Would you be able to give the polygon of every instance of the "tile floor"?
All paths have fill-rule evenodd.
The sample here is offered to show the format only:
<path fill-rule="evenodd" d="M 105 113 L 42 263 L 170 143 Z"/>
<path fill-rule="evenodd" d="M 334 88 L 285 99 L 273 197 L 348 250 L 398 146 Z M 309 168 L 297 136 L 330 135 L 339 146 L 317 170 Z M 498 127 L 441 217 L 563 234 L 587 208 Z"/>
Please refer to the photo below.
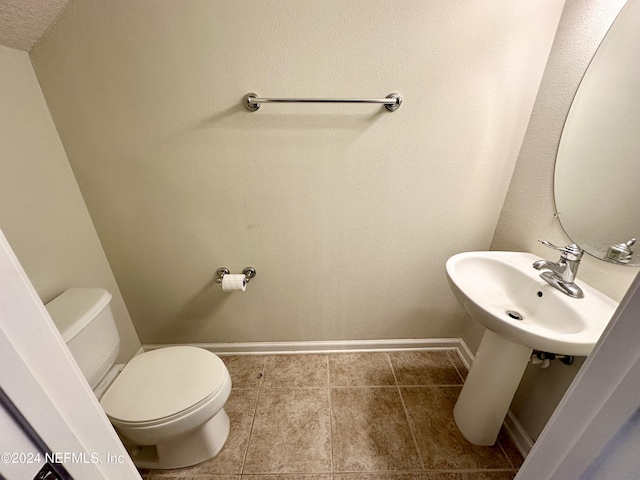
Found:
<path fill-rule="evenodd" d="M 465 368 L 454 350 L 436 351 L 403 351 L 363 353 L 222 356 L 231 374 L 234 387 L 225 408 L 231 419 L 231 433 L 221 452 L 213 459 L 195 466 L 176 470 L 142 471 L 144 480 L 180 479 L 223 480 L 505 480 L 513 478 L 523 460 L 504 433 L 494 447 L 476 447 L 465 441 L 454 424 L 452 410 L 466 374 Z"/>

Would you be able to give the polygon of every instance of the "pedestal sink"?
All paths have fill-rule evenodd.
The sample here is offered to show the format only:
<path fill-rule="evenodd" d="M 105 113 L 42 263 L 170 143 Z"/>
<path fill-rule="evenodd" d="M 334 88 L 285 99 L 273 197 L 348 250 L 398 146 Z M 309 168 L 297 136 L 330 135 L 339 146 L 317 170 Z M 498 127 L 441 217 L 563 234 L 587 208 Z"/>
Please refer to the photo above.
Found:
<path fill-rule="evenodd" d="M 580 280 L 575 281 L 584 290 L 584 299 L 571 298 L 545 282 L 531 265 L 541 257 L 525 252 L 466 252 L 451 257 L 445 264 L 450 287 L 459 302 L 471 316 L 487 328 L 466 381 L 454 409 L 454 418 L 462 434 L 472 443 L 479 445 L 493 445 L 533 350 L 569 355 L 585 356 L 590 353 L 618 305 L 615 301 Z"/>

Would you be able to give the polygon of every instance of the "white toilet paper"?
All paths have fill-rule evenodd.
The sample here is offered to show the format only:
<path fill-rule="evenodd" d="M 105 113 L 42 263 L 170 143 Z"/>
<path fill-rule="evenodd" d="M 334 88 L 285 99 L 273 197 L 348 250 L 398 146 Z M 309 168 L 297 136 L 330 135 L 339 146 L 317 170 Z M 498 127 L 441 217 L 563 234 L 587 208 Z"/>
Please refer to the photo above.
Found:
<path fill-rule="evenodd" d="M 226 292 L 241 291 L 246 291 L 246 278 L 244 274 L 225 274 L 222 279 L 222 290 Z"/>

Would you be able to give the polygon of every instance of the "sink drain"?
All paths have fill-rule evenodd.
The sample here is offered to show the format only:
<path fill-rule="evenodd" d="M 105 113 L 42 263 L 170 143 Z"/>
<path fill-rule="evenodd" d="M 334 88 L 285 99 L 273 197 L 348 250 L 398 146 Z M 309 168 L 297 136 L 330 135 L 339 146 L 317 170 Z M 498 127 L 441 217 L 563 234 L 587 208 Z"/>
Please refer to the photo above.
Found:
<path fill-rule="evenodd" d="M 511 310 L 507 310 L 506 313 L 510 318 L 517 320 L 523 320 L 523 317 L 519 312 Z"/>

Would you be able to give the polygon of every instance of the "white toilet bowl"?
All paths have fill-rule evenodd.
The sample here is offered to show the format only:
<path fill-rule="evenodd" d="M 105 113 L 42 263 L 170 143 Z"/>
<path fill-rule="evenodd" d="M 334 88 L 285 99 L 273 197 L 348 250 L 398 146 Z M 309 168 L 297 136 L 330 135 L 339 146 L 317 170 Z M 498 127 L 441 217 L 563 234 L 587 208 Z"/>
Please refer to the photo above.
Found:
<path fill-rule="evenodd" d="M 229 396 L 231 388 L 231 380 L 225 365 L 216 355 L 197 347 L 179 346 L 150 351 L 136 356 L 127 364 L 102 397 L 100 402 L 111 422 L 125 442 L 137 467 L 163 469 L 178 468 L 196 464 L 215 456 L 223 446 L 229 431 L 229 419 L 223 407 Z"/>

